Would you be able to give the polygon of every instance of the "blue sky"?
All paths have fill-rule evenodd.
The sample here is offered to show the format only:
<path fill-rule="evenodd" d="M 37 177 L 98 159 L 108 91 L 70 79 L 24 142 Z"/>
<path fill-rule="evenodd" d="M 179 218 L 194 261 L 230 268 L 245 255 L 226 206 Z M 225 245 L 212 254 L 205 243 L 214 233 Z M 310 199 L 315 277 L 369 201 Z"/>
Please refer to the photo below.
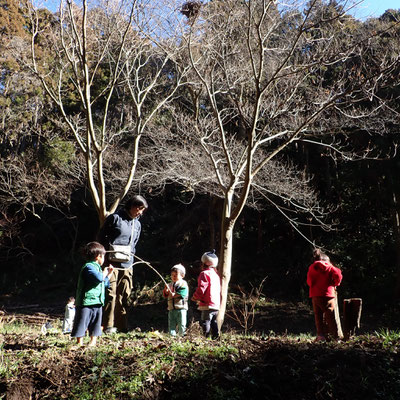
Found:
<path fill-rule="evenodd" d="M 400 0 L 363 0 L 365 1 L 356 8 L 358 9 L 351 13 L 361 19 L 365 19 L 369 17 L 378 17 L 382 15 L 387 9 L 400 9 Z"/>
<path fill-rule="evenodd" d="M 369 17 L 378 17 L 384 13 L 388 9 L 400 9 L 400 0 L 364 0 L 352 13 L 356 17 L 360 19 L 365 19 Z M 59 1 L 57 0 L 37 0 L 33 3 L 39 3 L 48 8 L 52 11 L 56 11 Z M 184 1 L 182 0 L 182 4 Z"/>

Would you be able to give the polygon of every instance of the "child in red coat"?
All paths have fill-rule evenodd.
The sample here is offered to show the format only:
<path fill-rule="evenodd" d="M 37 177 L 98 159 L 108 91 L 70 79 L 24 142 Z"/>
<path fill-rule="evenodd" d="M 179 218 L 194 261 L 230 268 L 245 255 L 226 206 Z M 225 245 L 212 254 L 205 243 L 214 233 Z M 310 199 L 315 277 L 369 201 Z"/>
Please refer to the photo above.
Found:
<path fill-rule="evenodd" d="M 217 321 L 218 311 L 220 307 L 221 297 L 221 287 L 220 278 L 216 270 L 218 263 L 218 258 L 214 252 L 205 252 L 201 258 L 202 266 L 202 271 L 199 275 L 198 280 L 198 286 L 191 299 L 198 303 L 198 308 L 201 312 L 201 326 L 206 337 L 210 336 L 214 339 L 219 338 L 219 331 Z"/>
<path fill-rule="evenodd" d="M 314 262 L 309 266 L 307 277 L 307 283 L 309 287 L 309 296 L 312 300 L 313 307 L 317 332 L 317 341 L 324 341 L 327 333 L 333 338 L 338 339 L 341 335 L 341 331 L 340 322 L 335 314 L 336 296 L 336 287 L 339 286 L 342 280 L 342 274 L 340 269 L 335 267 L 331 264 L 328 256 L 318 249 L 314 251 Z M 325 321 L 329 332 L 325 332 L 325 322 Z"/>

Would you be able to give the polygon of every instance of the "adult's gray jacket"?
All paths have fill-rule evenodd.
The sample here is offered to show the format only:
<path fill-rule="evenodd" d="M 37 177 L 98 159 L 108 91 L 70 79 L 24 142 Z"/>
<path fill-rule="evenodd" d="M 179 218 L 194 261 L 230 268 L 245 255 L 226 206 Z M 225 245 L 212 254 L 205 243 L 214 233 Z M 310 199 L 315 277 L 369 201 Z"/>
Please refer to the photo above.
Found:
<path fill-rule="evenodd" d="M 131 243 L 131 256 L 129 262 L 119 264 L 123 268 L 130 268 L 134 261 L 133 253 L 134 255 L 136 250 L 136 245 L 139 239 L 141 231 L 141 224 L 137 218 L 132 219 L 124 209 L 121 209 L 107 217 L 99 233 L 98 241 L 108 250 L 111 244 L 128 245 Z"/>

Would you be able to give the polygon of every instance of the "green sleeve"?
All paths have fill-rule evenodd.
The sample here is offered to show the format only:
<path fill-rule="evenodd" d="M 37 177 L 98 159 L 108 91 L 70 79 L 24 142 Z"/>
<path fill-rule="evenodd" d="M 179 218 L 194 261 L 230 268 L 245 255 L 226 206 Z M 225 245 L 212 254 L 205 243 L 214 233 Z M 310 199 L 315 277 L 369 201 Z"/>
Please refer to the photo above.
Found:
<path fill-rule="evenodd" d="M 188 297 L 189 292 L 187 283 L 185 282 L 180 286 L 175 289 L 176 294 L 180 295 L 183 299 L 184 298 Z"/>

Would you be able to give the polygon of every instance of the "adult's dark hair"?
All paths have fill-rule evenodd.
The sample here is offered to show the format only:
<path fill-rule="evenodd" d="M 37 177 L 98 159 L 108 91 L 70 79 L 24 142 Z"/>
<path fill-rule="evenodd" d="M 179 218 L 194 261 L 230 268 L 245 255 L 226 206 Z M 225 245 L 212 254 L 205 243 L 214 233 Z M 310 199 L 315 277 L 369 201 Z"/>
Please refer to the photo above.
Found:
<path fill-rule="evenodd" d="M 129 199 L 125 204 L 125 210 L 128 211 L 133 207 L 143 207 L 146 209 L 148 208 L 148 204 L 146 200 L 143 196 L 139 195 L 136 195 Z"/>
<path fill-rule="evenodd" d="M 106 251 L 103 245 L 97 242 L 89 242 L 89 243 L 85 245 L 82 251 L 83 255 L 86 260 L 87 261 L 91 261 L 95 260 L 98 255 L 105 255 Z"/>

